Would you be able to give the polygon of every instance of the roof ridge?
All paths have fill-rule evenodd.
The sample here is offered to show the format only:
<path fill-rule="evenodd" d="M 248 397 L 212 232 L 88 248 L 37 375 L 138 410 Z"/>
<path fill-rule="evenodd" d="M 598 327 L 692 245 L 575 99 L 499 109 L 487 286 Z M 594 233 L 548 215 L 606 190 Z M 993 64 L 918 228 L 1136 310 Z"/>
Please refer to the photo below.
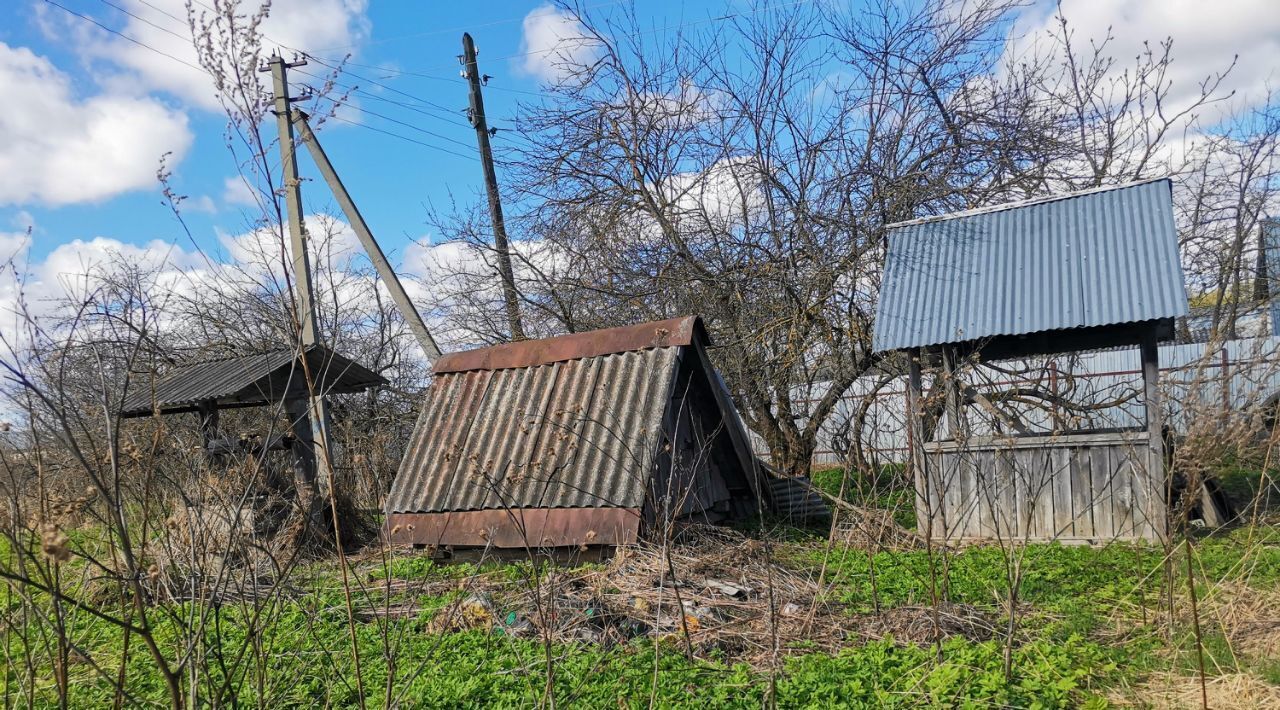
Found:
<path fill-rule="evenodd" d="M 1081 197 L 1104 192 L 1116 191 L 1162 181 L 1172 182 L 1171 176 L 1165 176 L 1141 179 L 1120 184 L 1103 186 L 1068 192 L 1054 193 L 1008 202 L 972 208 L 968 210 L 918 218 L 892 223 L 885 226 L 886 229 L 895 229 L 903 227 L 950 220 L 993 213 Z"/>
<path fill-rule="evenodd" d="M 577 359 L 644 350 L 657 347 L 687 346 L 696 338 L 705 336 L 700 316 L 693 315 L 624 326 L 569 334 L 540 339 L 520 341 L 446 354 L 437 360 L 433 368 L 433 374 L 479 370 L 492 370 L 524 368 Z"/>

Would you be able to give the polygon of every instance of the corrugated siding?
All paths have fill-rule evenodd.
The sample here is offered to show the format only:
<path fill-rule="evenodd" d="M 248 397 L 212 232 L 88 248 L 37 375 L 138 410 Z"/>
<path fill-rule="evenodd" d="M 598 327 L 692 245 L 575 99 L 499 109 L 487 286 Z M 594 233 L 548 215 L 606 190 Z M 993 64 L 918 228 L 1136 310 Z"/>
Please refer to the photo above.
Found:
<path fill-rule="evenodd" d="M 1108 325 L 1182 316 L 1187 313 L 1187 299 L 1178 253 L 1169 181 L 1162 180 L 957 217 L 904 224 L 891 230 L 874 337 L 876 352 L 1051 330 Z"/>
<path fill-rule="evenodd" d="M 386 503 L 387 512 L 433 512 L 540 507 L 640 507 L 643 503 L 681 347 L 667 347 L 578 359 L 531 367 L 500 370 L 476 370 L 438 375 L 430 388 L 417 426 Z"/>
<path fill-rule="evenodd" d="M 780 515 L 801 519 L 830 517 L 832 511 L 822 496 L 813 489 L 810 479 L 804 476 L 771 478 L 769 483 L 774 511 Z"/>

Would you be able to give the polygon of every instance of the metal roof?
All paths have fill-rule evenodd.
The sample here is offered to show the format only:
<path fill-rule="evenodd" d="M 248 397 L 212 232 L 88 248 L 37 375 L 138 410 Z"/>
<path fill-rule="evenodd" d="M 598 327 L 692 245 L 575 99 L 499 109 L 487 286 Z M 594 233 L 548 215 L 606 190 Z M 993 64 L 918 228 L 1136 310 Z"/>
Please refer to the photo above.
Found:
<path fill-rule="evenodd" d="M 427 393 L 420 419 L 386 503 L 387 512 L 441 512 L 504 508 L 577 507 L 641 507 L 645 497 L 681 348 L 674 346 L 590 357 L 523 368 L 458 372 L 438 375 Z"/>
<path fill-rule="evenodd" d="M 684 364 L 705 380 L 735 451 L 745 458 L 737 466 L 749 470 L 752 459 L 740 422 L 701 348 L 706 334 L 698 318 L 689 317 L 548 339 L 515 343 L 445 356 L 436 362 L 436 374 L 385 507 L 388 514 L 543 508 L 642 508 L 649 491 L 678 376 Z M 706 430 L 718 429 L 720 422 L 712 422 Z"/>
<path fill-rule="evenodd" d="M 886 351 L 1052 331 L 1166 319 L 1186 315 L 1188 306 L 1173 217 L 1170 180 L 1161 179 L 1048 197 L 891 225 L 874 337 L 874 351 Z"/>
<path fill-rule="evenodd" d="M 213 403 L 220 407 L 262 405 L 310 395 L 296 349 L 281 349 L 257 354 L 205 361 L 179 367 L 149 382 L 135 382 L 122 405 L 122 417 L 148 416 L 158 409 L 162 413 L 189 411 L 204 403 Z M 307 365 L 317 380 L 317 390 L 329 394 L 352 393 L 386 383 L 385 379 L 357 363 L 318 345 L 305 349 Z"/>

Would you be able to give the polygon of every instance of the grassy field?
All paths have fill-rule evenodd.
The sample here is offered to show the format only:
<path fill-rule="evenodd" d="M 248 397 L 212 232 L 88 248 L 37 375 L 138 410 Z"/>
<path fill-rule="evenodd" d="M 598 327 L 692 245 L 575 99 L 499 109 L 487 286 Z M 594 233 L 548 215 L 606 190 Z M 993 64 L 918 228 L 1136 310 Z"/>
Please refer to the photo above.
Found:
<path fill-rule="evenodd" d="M 181 660 L 183 682 L 211 705 L 290 706 L 376 706 L 432 707 L 535 706 L 553 697 L 560 707 L 759 707 L 771 700 L 784 707 L 1101 707 L 1129 703 L 1170 706 L 1199 695 L 1197 646 L 1187 596 L 1185 547 L 1174 552 L 1174 612 L 1162 603 L 1165 553 L 1158 547 L 1114 544 L 1102 547 L 1039 545 L 1026 550 L 1010 678 L 1004 668 L 1008 559 L 998 546 L 970 547 L 948 556 L 940 593 L 949 612 L 982 622 L 953 632 L 937 647 L 919 636 L 932 601 L 931 558 L 924 550 L 868 553 L 827 544 L 827 532 L 765 521 L 742 533 L 743 546 L 763 547 L 779 575 L 814 580 L 824 568 L 826 585 L 811 603 L 824 609 L 823 634 L 783 633 L 776 660 L 720 640 L 712 629 L 702 629 L 691 644 L 680 627 L 622 638 L 549 638 L 516 631 L 519 620 L 533 614 L 530 591 L 557 579 L 561 597 L 589 583 L 597 596 L 628 600 L 627 583 L 607 563 L 554 571 L 526 563 L 441 565 L 409 552 L 387 559 L 369 551 L 352 561 L 352 624 L 335 562 L 305 563 L 268 598 L 224 600 L 221 604 L 168 602 L 150 614 L 166 656 Z M 1240 695 L 1256 705 L 1279 698 L 1280 534 L 1274 526 L 1234 529 L 1196 540 L 1192 553 L 1205 666 L 1212 692 Z M 67 667 L 71 706 L 167 705 L 166 685 L 138 641 L 89 612 L 65 607 L 66 637 L 75 645 Z M 10 588 L 0 600 L 6 605 L 4 688 L 5 706 L 56 705 L 50 624 L 31 618 Z M 71 560 L 59 571 L 70 596 L 94 601 L 94 581 Z M 441 620 L 468 599 L 484 599 L 483 618 Z M 887 505 L 903 502 L 900 492 L 888 490 L 877 499 Z M 774 609 L 788 602 L 786 584 L 778 584 Z M 768 595 L 756 588 L 753 602 L 767 609 Z M 830 488 L 839 477 L 817 475 L 818 484 Z M 127 694 L 117 697 L 116 682 L 123 672 Z M 594 607 L 578 606 L 565 613 L 592 615 Z M 33 601 L 48 608 L 48 596 Z"/>

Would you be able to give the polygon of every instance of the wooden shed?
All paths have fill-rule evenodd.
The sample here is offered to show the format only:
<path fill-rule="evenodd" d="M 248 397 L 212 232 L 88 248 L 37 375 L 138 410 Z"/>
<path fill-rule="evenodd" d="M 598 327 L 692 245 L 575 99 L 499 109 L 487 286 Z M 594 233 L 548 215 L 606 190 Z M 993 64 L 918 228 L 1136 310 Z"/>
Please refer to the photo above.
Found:
<path fill-rule="evenodd" d="M 414 434 L 384 506 L 391 541 L 433 547 L 442 552 L 480 548 L 529 550 L 605 548 L 633 543 L 648 533 L 682 521 L 713 523 L 756 514 L 768 493 L 739 416 L 706 351 L 707 336 L 699 318 L 687 317 L 448 354 L 436 362 Z"/>
<path fill-rule="evenodd" d="M 1160 179 L 1024 201 L 892 225 L 876 323 L 875 350 L 905 353 L 909 368 L 908 427 L 919 530 L 935 539 L 997 538 L 1028 541 L 1063 540 L 1161 539 L 1169 533 L 1169 502 L 1177 494 L 1166 471 L 1166 443 L 1158 385 L 1158 342 L 1173 339 L 1174 320 L 1188 312 L 1173 215 L 1170 180 Z M 961 379 L 962 365 L 1135 344 L 1141 351 L 1146 426 L 1123 430 L 975 433 L 968 427 L 968 407 L 992 404 Z M 923 428 L 931 407 L 944 411 L 938 433 Z M 925 402 L 924 367 L 929 367 L 937 399 Z"/>

